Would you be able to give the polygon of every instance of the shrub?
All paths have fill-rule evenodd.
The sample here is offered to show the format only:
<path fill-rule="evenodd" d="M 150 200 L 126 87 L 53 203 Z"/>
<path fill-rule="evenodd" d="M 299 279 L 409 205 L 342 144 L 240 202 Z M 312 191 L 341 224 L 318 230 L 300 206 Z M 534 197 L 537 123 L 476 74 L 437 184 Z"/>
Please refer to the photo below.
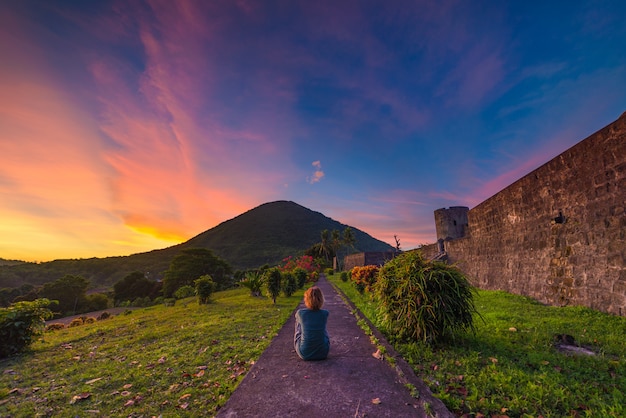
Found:
<path fill-rule="evenodd" d="M 293 270 L 293 274 L 295 275 L 298 289 L 299 289 L 303 288 L 306 282 L 308 276 L 308 272 L 304 269 L 299 267 Z"/>
<path fill-rule="evenodd" d="M 32 342 L 34 337 L 41 334 L 45 328 L 45 320 L 51 318 L 53 314 L 48 308 L 51 302 L 47 299 L 38 299 L 34 301 L 24 301 L 15 303 L 6 308 L 0 308 L 0 358 L 7 357 L 21 352 L 27 348 Z"/>
<path fill-rule="evenodd" d="M 296 291 L 298 289 L 295 275 L 291 272 L 282 272 L 282 288 L 283 294 L 287 297 L 292 296 Z"/>
<path fill-rule="evenodd" d="M 281 271 L 277 268 L 271 268 L 265 272 L 265 283 L 268 294 L 272 299 L 274 304 L 276 303 L 276 299 L 281 291 L 281 286 L 282 276 Z"/>
<path fill-rule="evenodd" d="M 111 314 L 109 312 L 105 311 L 106 312 L 102 312 L 97 318 L 98 321 L 107 319 L 111 317 Z"/>
<path fill-rule="evenodd" d="M 315 283 L 319 278 L 319 272 L 315 271 L 310 274 L 309 279 L 310 282 Z"/>
<path fill-rule="evenodd" d="M 147 297 L 139 297 L 132 301 L 130 305 L 136 307 L 145 307 L 150 306 L 152 302 L 150 298 L 146 296 Z"/>
<path fill-rule="evenodd" d="M 174 298 L 165 298 L 163 301 L 163 302 L 166 307 L 170 307 L 175 306 L 176 302 L 176 299 Z"/>
<path fill-rule="evenodd" d="M 349 278 L 348 272 L 344 271 L 342 271 L 340 275 L 340 277 L 341 281 L 346 282 L 350 279 Z"/>
<path fill-rule="evenodd" d="M 83 318 L 76 318 L 72 320 L 68 325 L 69 328 L 80 326 L 84 324 L 84 322 Z"/>
<path fill-rule="evenodd" d="M 325 269 L 325 274 L 328 276 L 332 276 L 334 273 L 334 269 L 332 268 L 329 268 Z"/>
<path fill-rule="evenodd" d="M 252 296 L 261 296 L 261 294 L 263 283 L 263 279 L 260 273 L 255 271 L 251 271 L 246 273 L 244 279 L 240 280 L 239 284 L 249 289 Z"/>
<path fill-rule="evenodd" d="M 195 292 L 198 299 L 198 304 L 208 304 L 211 296 L 216 289 L 216 285 L 212 279 L 210 275 L 204 275 L 194 281 L 195 287 Z"/>
<path fill-rule="evenodd" d="M 192 286 L 188 285 L 186 285 L 177 289 L 174 293 L 174 297 L 177 299 L 182 299 L 194 296 L 195 294 L 195 290 Z"/>
<path fill-rule="evenodd" d="M 476 311 L 473 300 L 473 289 L 464 275 L 458 268 L 443 263 L 427 261 L 417 252 L 403 254 L 386 263 L 380 270 L 374 289 L 383 326 L 390 334 L 406 340 L 420 340 L 433 343 L 461 331 L 473 330 L 473 315 Z"/>
<path fill-rule="evenodd" d="M 378 266 L 372 265 L 369 265 L 361 267 L 354 267 L 351 271 L 350 276 L 358 291 L 362 294 L 366 291 L 371 292 L 377 276 L 379 270 Z"/>
<path fill-rule="evenodd" d="M 86 307 L 84 311 L 87 312 L 96 311 L 106 309 L 109 307 L 109 298 L 105 294 L 101 293 L 91 294 L 86 296 Z"/>
<path fill-rule="evenodd" d="M 45 329 L 46 332 L 50 332 L 60 330 L 65 328 L 65 325 L 62 323 L 53 323 L 46 326 Z"/>
<path fill-rule="evenodd" d="M 92 324 L 96 322 L 96 318 L 92 317 L 88 317 L 83 320 L 84 325 L 85 324 Z"/>

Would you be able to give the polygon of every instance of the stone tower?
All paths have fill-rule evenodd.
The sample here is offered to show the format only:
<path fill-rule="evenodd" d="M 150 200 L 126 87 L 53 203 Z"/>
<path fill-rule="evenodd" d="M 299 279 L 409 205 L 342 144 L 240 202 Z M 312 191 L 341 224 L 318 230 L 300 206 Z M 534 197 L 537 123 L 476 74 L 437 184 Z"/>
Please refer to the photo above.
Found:
<path fill-rule="evenodd" d="M 454 207 L 437 209 L 434 213 L 436 229 L 437 240 L 439 244 L 439 251 L 444 251 L 443 242 L 447 240 L 460 238 L 464 237 L 468 226 L 468 216 L 469 208 L 464 206 L 452 206 Z"/>

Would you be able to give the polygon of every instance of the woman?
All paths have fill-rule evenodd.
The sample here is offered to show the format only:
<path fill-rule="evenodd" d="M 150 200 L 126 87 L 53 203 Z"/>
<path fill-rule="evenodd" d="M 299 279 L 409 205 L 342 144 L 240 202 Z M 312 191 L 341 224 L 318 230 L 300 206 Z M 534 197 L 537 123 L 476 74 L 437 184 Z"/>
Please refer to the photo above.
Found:
<path fill-rule="evenodd" d="M 329 313 L 327 310 L 321 309 L 324 303 L 324 297 L 319 287 L 313 286 L 305 292 L 304 297 L 305 309 L 301 309 L 296 312 L 295 317 L 296 321 L 294 339 L 294 346 L 298 356 L 304 360 L 323 360 L 328 356 L 330 345 L 329 335 L 326 329 L 327 320 Z"/>

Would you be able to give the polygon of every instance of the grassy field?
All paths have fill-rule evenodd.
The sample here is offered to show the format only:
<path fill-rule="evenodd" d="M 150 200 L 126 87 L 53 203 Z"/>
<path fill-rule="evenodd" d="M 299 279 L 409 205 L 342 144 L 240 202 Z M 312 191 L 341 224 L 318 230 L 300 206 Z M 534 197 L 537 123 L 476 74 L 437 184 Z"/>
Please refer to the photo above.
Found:
<path fill-rule="evenodd" d="M 183 417 L 212 416 L 226 401 L 239 382 L 287 319 L 302 298 L 302 289 L 289 298 L 279 297 L 275 306 L 268 298 L 251 297 L 247 288 L 214 293 L 210 305 L 197 305 L 195 298 L 179 301 L 172 307 L 158 306 L 137 310 L 92 324 L 44 333 L 44 340 L 33 345 L 31 353 L 0 362 L 0 417 L 85 417 L 117 416 L 134 417 L 169 416 Z"/>
<path fill-rule="evenodd" d="M 447 407 L 460 417 L 626 417 L 626 318 L 612 316 L 581 307 L 547 307 L 527 298 L 494 291 L 478 291 L 475 300 L 476 306 L 483 319 L 475 318 L 476 333 L 458 338 L 455 342 L 439 347 L 430 347 L 423 344 L 395 342 L 389 338 L 396 349 L 411 365 L 436 396 L 443 400 Z M 360 310 L 377 326 L 376 307 L 368 295 L 361 296 L 350 282 L 341 282 L 337 274 L 328 278 L 339 286 Z M 556 349 L 555 342 L 563 333 L 573 337 L 576 343 L 593 351 L 597 355 L 568 354 Z"/>

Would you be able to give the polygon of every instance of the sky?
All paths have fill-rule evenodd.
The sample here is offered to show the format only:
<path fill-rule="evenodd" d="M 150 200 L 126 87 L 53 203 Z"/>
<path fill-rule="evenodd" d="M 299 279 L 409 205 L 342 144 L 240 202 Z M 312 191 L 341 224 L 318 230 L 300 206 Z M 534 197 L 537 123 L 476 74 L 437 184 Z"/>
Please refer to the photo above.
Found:
<path fill-rule="evenodd" d="M 0 258 L 32 261 L 126 255 L 175 245 L 268 201 L 291 200 L 395 246 L 395 235 L 404 250 L 435 241 L 434 210 L 451 206 L 474 206 L 618 118 L 626 108 L 626 2 L 618 1 L 343 1 L 224 1 L 81 1 L 0 1 Z"/>

